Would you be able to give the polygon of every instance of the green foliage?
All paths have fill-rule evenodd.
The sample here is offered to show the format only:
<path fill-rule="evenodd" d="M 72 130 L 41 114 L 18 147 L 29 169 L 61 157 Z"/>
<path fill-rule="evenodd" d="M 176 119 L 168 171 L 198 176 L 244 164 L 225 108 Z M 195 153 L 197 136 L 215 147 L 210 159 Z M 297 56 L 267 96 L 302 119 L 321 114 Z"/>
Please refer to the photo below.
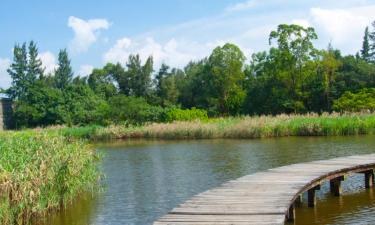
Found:
<path fill-rule="evenodd" d="M 371 61 L 371 53 L 370 38 L 369 29 L 370 28 L 366 27 L 363 39 L 362 47 L 361 51 L 361 55 L 362 59 L 368 62 Z"/>
<path fill-rule="evenodd" d="M 1 151 L 0 158 L 0 224 L 4 225 L 25 224 L 29 224 L 33 218 L 43 215 L 51 210 L 59 209 L 65 205 L 70 204 L 77 195 L 83 192 L 91 192 L 97 187 L 99 175 L 97 166 L 98 156 L 84 142 L 69 140 L 52 131 L 25 131 L 21 132 L 7 132 L 0 133 L 0 147 Z"/>
<path fill-rule="evenodd" d="M 208 118 L 207 111 L 200 109 L 193 108 L 191 109 L 187 109 L 171 108 L 165 112 L 164 120 L 167 122 L 180 121 L 189 121 L 200 120 L 204 121 L 208 120 Z"/>
<path fill-rule="evenodd" d="M 60 50 L 58 57 L 58 67 L 55 73 L 55 77 L 54 75 L 55 80 L 55 84 L 56 88 L 64 90 L 69 84 L 71 84 L 73 77 L 73 72 L 71 67 L 69 57 L 68 59 L 68 54 L 66 49 L 62 49 L 64 50 Z"/>
<path fill-rule="evenodd" d="M 109 117 L 113 123 L 123 123 L 138 124 L 142 124 L 148 122 L 153 122 L 160 121 L 163 115 L 164 109 L 158 106 L 153 106 L 147 103 L 146 99 L 129 96 L 119 95 L 109 99 L 110 110 L 109 111 Z"/>
<path fill-rule="evenodd" d="M 343 112 L 354 112 L 369 111 L 374 112 L 375 110 L 375 88 L 370 88 L 368 89 L 367 88 L 360 90 L 358 93 L 346 92 L 337 100 L 334 102 L 334 106 L 333 106 L 335 110 Z"/>

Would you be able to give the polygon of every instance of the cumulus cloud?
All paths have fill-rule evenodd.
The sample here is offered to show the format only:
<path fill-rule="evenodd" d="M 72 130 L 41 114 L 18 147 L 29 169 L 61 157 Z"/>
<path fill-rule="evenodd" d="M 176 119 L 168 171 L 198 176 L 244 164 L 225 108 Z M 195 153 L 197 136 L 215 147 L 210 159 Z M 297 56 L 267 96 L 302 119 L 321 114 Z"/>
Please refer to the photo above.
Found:
<path fill-rule="evenodd" d="M 46 74 L 54 72 L 54 71 L 58 66 L 56 62 L 56 58 L 53 53 L 49 52 L 51 51 L 47 51 L 39 54 L 38 58 L 42 61 L 42 65 L 45 69 L 45 72 Z"/>
<path fill-rule="evenodd" d="M 109 28 L 110 24 L 106 19 L 95 19 L 85 20 L 72 16 L 70 16 L 68 20 L 68 26 L 73 29 L 75 35 L 73 39 L 69 45 L 70 50 L 75 53 L 79 53 L 87 51 L 90 46 L 97 41 L 98 36 L 100 30 L 104 30 Z"/>
<path fill-rule="evenodd" d="M 9 67 L 11 63 L 9 59 L 7 58 L 0 58 L 0 88 L 8 88 L 11 84 L 11 78 L 7 72 L 7 70 Z"/>
<path fill-rule="evenodd" d="M 94 68 L 92 65 L 81 65 L 79 71 L 78 70 L 78 75 L 85 76 L 90 75 Z"/>
<path fill-rule="evenodd" d="M 352 52 L 358 50 L 360 46 L 359 45 L 353 46 L 353 42 L 360 43 L 362 39 L 363 34 L 365 27 L 369 25 L 371 21 L 375 20 L 375 14 L 373 13 L 375 10 L 375 5 L 370 6 L 362 7 L 357 7 L 342 9 L 334 9 L 312 8 L 311 11 L 312 22 L 320 33 L 331 40 L 337 46 L 344 49 L 347 52 Z"/>
<path fill-rule="evenodd" d="M 132 40 L 132 39 L 125 37 L 118 40 L 103 56 L 103 62 L 111 62 L 115 63 L 119 62 L 125 64 L 130 54 L 139 54 L 143 61 L 147 59 L 147 57 L 152 56 L 154 60 L 154 64 L 158 67 L 162 62 L 166 63 L 171 66 L 176 67 L 182 67 L 191 60 L 198 59 L 205 56 L 212 48 L 209 43 L 205 44 L 198 44 L 198 43 L 181 40 L 177 40 L 173 38 L 163 43 L 155 41 L 153 37 L 140 38 Z"/>

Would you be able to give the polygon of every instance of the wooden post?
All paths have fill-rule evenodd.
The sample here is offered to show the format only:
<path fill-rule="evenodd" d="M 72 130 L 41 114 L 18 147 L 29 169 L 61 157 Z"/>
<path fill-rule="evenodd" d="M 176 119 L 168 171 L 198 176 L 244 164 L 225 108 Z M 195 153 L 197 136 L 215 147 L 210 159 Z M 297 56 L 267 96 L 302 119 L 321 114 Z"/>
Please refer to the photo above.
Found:
<path fill-rule="evenodd" d="M 295 208 L 294 204 L 291 204 L 291 205 L 288 210 L 286 218 L 288 222 L 293 222 L 295 219 Z"/>
<path fill-rule="evenodd" d="M 374 174 L 373 170 L 368 170 L 370 171 L 366 171 L 364 172 L 365 176 L 365 187 L 368 189 L 373 187 L 374 179 Z"/>
<path fill-rule="evenodd" d="M 296 199 L 295 200 L 294 204 L 297 208 L 298 207 L 302 205 L 302 195 L 298 195 Z"/>
<path fill-rule="evenodd" d="M 338 196 L 340 196 L 342 192 L 341 180 L 342 181 L 344 180 L 344 176 L 340 176 L 340 177 L 335 178 L 331 180 L 330 181 L 330 191 L 333 195 Z"/>
<path fill-rule="evenodd" d="M 314 187 L 309 190 L 308 191 L 308 207 L 315 207 L 316 203 L 316 190 L 320 190 L 320 185 L 318 185 Z"/>

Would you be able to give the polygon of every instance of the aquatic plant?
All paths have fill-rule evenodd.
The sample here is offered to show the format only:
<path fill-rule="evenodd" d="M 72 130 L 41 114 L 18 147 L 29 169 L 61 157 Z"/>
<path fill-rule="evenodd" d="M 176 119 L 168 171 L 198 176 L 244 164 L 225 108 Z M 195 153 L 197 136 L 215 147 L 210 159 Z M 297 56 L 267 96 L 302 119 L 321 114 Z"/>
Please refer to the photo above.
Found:
<path fill-rule="evenodd" d="M 97 167 L 98 157 L 92 149 L 82 140 L 70 140 L 54 132 L 34 130 L 29 131 L 5 132 L 0 132 L 0 224 L 4 225 L 15 224 L 27 224 L 32 220 L 52 210 L 57 210 L 72 202 L 75 197 L 81 193 L 89 191 L 93 191 L 97 187 L 99 175 Z"/>
<path fill-rule="evenodd" d="M 301 115 L 289 115 L 283 114 L 275 116 L 247 116 L 209 119 L 204 121 L 200 120 L 190 121 L 179 121 L 168 123 L 153 123 L 142 126 L 132 126 L 114 125 L 107 127 L 96 127 L 95 129 L 75 128 L 60 128 L 60 132 L 66 136 L 78 138 L 89 138 L 94 140 L 141 138 L 174 139 L 196 139 L 219 138 L 257 138 L 270 137 L 293 136 L 327 136 L 348 135 L 375 134 L 375 114 L 339 114 L 337 113 L 320 115 L 313 113 Z"/>

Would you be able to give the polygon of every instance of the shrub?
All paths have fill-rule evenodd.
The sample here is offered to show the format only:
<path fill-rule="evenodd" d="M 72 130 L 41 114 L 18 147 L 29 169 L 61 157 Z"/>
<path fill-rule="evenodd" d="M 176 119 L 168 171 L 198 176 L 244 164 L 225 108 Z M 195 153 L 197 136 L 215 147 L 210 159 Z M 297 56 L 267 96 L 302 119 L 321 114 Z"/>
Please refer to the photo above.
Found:
<path fill-rule="evenodd" d="M 147 103 L 146 99 L 135 97 L 130 97 L 122 95 L 117 96 L 113 97 L 109 100 L 110 107 L 111 109 L 109 114 L 109 118 L 112 122 L 117 123 L 122 123 L 139 124 L 143 124 L 147 122 L 156 122 L 160 121 L 164 112 L 163 108 L 159 106 L 153 106 Z"/>
<path fill-rule="evenodd" d="M 203 120 L 207 120 L 208 118 L 207 111 L 200 109 L 193 108 L 191 109 L 186 109 L 172 108 L 166 111 L 164 120 L 167 122 L 180 121 L 184 121 Z"/>
<path fill-rule="evenodd" d="M 357 93 L 347 92 L 344 93 L 339 99 L 335 101 L 333 106 L 334 110 L 344 112 L 356 112 L 365 111 L 367 110 L 373 112 L 375 111 L 375 88 L 364 88 Z"/>

